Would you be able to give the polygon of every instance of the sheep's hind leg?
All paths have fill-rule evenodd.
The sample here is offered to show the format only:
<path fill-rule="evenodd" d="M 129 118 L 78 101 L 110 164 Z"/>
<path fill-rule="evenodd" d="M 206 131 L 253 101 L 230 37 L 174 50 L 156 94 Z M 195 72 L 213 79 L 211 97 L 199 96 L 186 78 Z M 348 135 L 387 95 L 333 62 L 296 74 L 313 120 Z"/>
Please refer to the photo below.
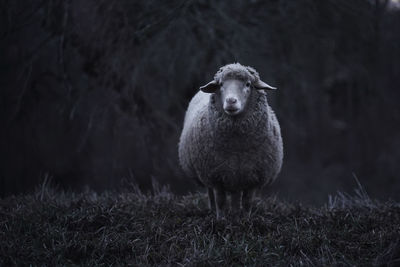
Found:
<path fill-rule="evenodd" d="M 254 190 L 250 189 L 252 190 L 245 190 L 243 191 L 242 202 L 243 209 L 248 212 L 249 212 L 251 208 L 251 204 L 253 196 Z"/>
<path fill-rule="evenodd" d="M 231 195 L 231 210 L 234 211 L 239 211 L 241 207 L 241 200 L 242 194 L 241 196 L 241 191 L 233 193 Z"/>
<path fill-rule="evenodd" d="M 208 193 L 209 203 L 209 207 L 211 211 L 216 211 L 216 209 L 215 198 L 214 193 L 212 188 L 208 188 Z"/>
<path fill-rule="evenodd" d="M 215 198 L 216 202 L 216 211 L 217 219 L 220 219 L 224 217 L 224 214 L 226 206 L 226 193 L 223 189 L 219 188 L 218 189 L 214 189 Z"/>

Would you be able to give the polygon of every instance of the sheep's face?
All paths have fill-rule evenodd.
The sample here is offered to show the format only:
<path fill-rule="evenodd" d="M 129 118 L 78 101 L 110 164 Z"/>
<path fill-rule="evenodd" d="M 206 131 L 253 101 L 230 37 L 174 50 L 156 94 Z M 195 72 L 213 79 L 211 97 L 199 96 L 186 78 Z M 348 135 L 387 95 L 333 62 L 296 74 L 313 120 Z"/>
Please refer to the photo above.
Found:
<path fill-rule="evenodd" d="M 224 111 L 227 115 L 232 116 L 238 115 L 243 112 L 245 108 L 252 90 L 252 85 L 250 79 L 240 79 L 231 78 L 218 82 L 211 82 L 205 86 L 200 89 L 204 92 L 214 93 L 211 99 L 219 109 Z"/>
<path fill-rule="evenodd" d="M 246 81 L 234 79 L 229 79 L 221 83 L 219 90 L 216 91 L 215 101 L 217 101 L 217 105 L 221 107 L 227 115 L 234 116 L 239 114 L 243 112 L 244 108 L 246 107 L 247 101 L 251 92 L 251 81 Z"/>
<path fill-rule="evenodd" d="M 216 105 L 228 115 L 231 116 L 235 116 L 243 112 L 247 104 L 249 97 L 253 90 L 273 90 L 277 88 L 271 86 L 260 80 L 258 72 L 253 68 L 244 66 L 238 63 L 234 63 L 221 67 L 214 77 L 214 80 L 205 85 L 200 87 L 200 90 L 207 93 L 215 93 L 212 98 Z"/>

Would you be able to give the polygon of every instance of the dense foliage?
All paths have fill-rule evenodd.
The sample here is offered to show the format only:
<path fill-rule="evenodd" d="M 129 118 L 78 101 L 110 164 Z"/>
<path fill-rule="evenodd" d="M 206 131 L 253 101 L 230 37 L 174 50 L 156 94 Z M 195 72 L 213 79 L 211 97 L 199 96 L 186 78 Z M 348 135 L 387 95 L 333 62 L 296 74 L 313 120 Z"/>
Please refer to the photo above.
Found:
<path fill-rule="evenodd" d="M 219 66 L 236 61 L 255 67 L 265 81 L 280 89 L 269 97 L 281 123 L 285 147 L 285 162 L 282 174 L 273 190 L 294 198 L 316 201 L 339 189 L 346 190 L 353 186 L 351 172 L 355 173 L 374 195 L 395 197 L 400 187 L 398 179 L 400 152 L 400 109 L 398 104 L 400 79 L 400 11 L 386 0 L 356 0 L 246 1 L 176 0 L 172 1 L 44 0 L 1 0 L 0 33 L 0 119 L 2 124 L 0 134 L 0 195 L 29 190 L 47 173 L 65 188 L 81 188 L 84 184 L 96 189 L 107 189 L 119 186 L 122 179 L 135 180 L 144 188 L 149 188 L 151 178 L 174 185 L 173 190 L 181 192 L 193 189 L 195 185 L 179 180 L 182 175 L 177 162 L 177 144 L 187 103 L 201 85 L 209 81 Z"/>

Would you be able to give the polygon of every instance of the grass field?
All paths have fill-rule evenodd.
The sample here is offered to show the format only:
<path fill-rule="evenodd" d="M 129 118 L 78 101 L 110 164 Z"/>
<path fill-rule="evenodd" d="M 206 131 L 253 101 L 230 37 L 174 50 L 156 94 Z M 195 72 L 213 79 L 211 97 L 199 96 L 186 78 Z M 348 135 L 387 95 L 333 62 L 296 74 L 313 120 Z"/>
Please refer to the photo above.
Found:
<path fill-rule="evenodd" d="M 340 194 L 330 198 L 327 204 L 322 207 L 305 207 L 298 203 L 287 203 L 275 198 L 257 198 L 251 214 L 228 214 L 225 219 L 217 221 L 207 208 L 207 200 L 204 194 L 199 193 L 181 197 L 176 196 L 165 189 L 156 189 L 154 195 L 144 195 L 135 189 L 122 193 L 110 192 L 99 194 L 89 191 L 85 193 L 65 193 L 43 186 L 33 194 L 9 197 L 0 201 L 0 266 L 19 265 L 97 265 L 189 265 L 211 265 L 228 266 L 232 265 L 327 266 L 371 265 L 386 266 L 400 266 L 400 203 L 372 201 L 361 188 L 352 196 Z"/>

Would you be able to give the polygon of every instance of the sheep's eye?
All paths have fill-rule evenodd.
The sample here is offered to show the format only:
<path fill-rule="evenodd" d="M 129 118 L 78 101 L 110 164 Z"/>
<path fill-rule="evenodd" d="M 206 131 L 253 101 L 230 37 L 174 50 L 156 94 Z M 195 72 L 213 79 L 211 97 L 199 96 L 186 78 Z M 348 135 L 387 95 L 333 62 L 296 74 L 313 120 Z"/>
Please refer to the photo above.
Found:
<path fill-rule="evenodd" d="M 246 82 L 245 86 L 248 87 L 250 87 L 250 82 Z"/>

